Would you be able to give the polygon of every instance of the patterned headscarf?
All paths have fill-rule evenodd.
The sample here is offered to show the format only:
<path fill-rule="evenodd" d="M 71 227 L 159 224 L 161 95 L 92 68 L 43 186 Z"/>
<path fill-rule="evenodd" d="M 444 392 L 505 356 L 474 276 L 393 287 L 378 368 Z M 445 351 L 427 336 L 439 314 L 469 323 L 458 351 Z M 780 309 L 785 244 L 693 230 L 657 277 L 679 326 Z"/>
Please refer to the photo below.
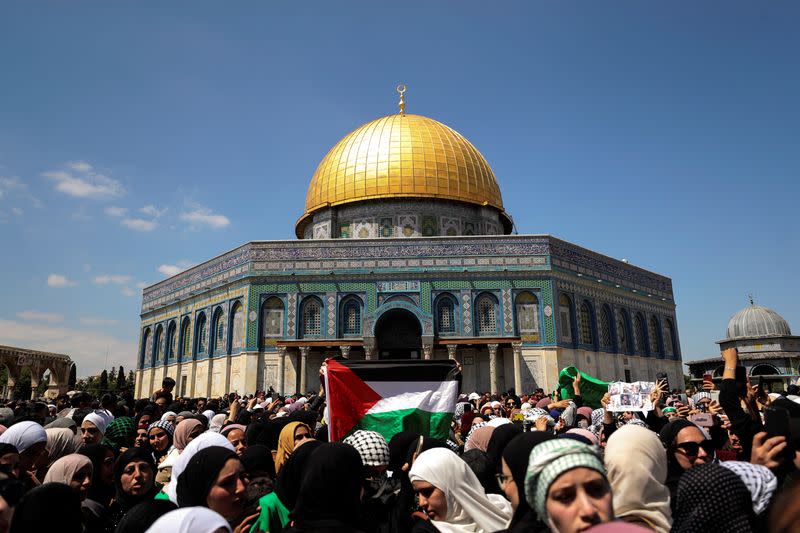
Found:
<path fill-rule="evenodd" d="M 130 417 L 125 416 L 113 419 L 106 430 L 102 444 L 108 446 L 118 452 L 124 443 L 135 435 L 136 429 L 136 425 L 134 419 Z"/>
<path fill-rule="evenodd" d="M 373 431 L 361 430 L 357 430 L 343 440 L 343 442 L 352 446 L 359 452 L 364 466 L 388 466 L 390 459 L 390 454 L 388 444 L 382 435 Z"/>
<path fill-rule="evenodd" d="M 533 508 L 541 519 L 545 519 L 547 515 L 546 509 L 547 493 L 552 483 L 565 472 L 580 467 L 592 469 L 606 477 L 605 467 L 594 449 L 590 446 L 572 439 L 559 438 L 546 441 L 533 448 L 530 455 L 528 467 L 525 479 L 525 496 L 529 505 Z"/>
<path fill-rule="evenodd" d="M 148 426 L 147 430 L 148 434 L 152 429 L 156 428 L 160 428 L 164 430 L 168 435 L 170 439 L 170 443 L 172 442 L 174 431 L 174 427 L 172 423 L 165 421 L 158 420 L 152 423 Z"/>
<path fill-rule="evenodd" d="M 750 492 L 753 504 L 753 510 L 757 516 L 766 510 L 777 488 L 777 479 L 773 472 L 764 466 L 738 461 L 726 461 L 719 464 L 731 470 L 738 475 Z"/>

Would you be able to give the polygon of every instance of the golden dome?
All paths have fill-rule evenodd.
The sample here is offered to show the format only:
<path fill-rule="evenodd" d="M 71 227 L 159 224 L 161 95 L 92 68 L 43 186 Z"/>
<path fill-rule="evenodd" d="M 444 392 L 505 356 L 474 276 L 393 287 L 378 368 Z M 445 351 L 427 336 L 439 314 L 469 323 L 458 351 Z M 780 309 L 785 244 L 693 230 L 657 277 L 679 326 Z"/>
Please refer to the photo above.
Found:
<path fill-rule="evenodd" d="M 407 114 L 396 114 L 380 118 L 365 124 L 351 132 L 337 143 L 323 159 L 315 171 L 308 189 L 304 214 L 297 223 L 297 232 L 300 237 L 301 227 L 312 213 L 322 208 L 373 199 L 415 198 L 420 199 L 443 199 L 494 207 L 500 211 L 504 225 L 510 228 L 510 220 L 504 211 L 500 190 L 490 166 L 477 149 L 462 135 L 442 123 L 423 116 Z"/>

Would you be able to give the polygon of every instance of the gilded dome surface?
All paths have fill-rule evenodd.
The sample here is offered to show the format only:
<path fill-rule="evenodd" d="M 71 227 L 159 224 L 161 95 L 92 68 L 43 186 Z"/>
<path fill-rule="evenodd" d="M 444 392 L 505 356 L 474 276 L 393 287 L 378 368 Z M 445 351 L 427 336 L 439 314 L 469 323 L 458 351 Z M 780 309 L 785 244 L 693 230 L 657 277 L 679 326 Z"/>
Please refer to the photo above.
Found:
<path fill-rule="evenodd" d="M 774 311 L 759 305 L 751 304 L 732 316 L 728 323 L 726 334 L 728 339 L 774 336 L 787 336 L 791 335 L 790 327 L 784 318 Z"/>
<path fill-rule="evenodd" d="M 313 212 L 321 208 L 374 199 L 416 198 L 421 199 L 444 199 L 494 207 L 500 211 L 504 222 L 509 219 L 504 211 L 500 190 L 490 166 L 477 149 L 463 136 L 446 125 L 424 116 L 408 114 L 396 114 L 380 118 L 360 126 L 338 142 L 323 159 L 315 171 L 308 189 L 304 213 L 297 226 Z"/>

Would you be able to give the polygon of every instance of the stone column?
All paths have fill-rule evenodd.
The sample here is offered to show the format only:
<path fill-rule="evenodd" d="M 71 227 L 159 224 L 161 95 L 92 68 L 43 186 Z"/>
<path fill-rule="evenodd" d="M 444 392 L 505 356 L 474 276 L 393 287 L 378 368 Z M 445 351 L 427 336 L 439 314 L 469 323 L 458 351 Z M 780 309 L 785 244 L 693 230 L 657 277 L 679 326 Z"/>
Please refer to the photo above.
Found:
<path fill-rule="evenodd" d="M 306 394 L 306 383 L 307 363 L 308 355 L 310 351 L 311 347 L 309 346 L 300 346 L 300 360 L 299 369 L 300 375 L 299 394 Z"/>
<path fill-rule="evenodd" d="M 31 383 L 31 394 L 30 399 L 32 400 L 36 399 L 36 389 L 38 388 L 39 384 L 39 379 L 37 378 L 33 378 L 32 376 Z"/>
<path fill-rule="evenodd" d="M 423 357 L 426 361 L 431 359 L 432 350 L 434 345 L 428 343 L 424 343 L 422 346 L 423 353 Z"/>
<path fill-rule="evenodd" d="M 364 345 L 365 357 L 366 360 L 371 360 L 375 358 L 376 346 L 373 339 L 371 342 L 365 339 Z"/>
<path fill-rule="evenodd" d="M 486 345 L 489 352 L 489 362 L 490 384 L 490 393 L 493 394 L 497 393 L 499 388 L 497 372 L 497 352 L 499 344 L 494 343 Z"/>
<path fill-rule="evenodd" d="M 514 384 L 516 394 L 518 395 L 522 394 L 522 379 L 521 372 L 522 350 L 522 342 L 512 342 L 513 356 Z"/>
<path fill-rule="evenodd" d="M 349 355 L 351 347 L 350 345 L 343 345 L 339 346 L 342 357 L 349 359 Z"/>
<path fill-rule="evenodd" d="M 277 346 L 278 360 L 278 371 L 277 369 L 278 377 L 278 383 L 276 384 L 279 394 L 284 395 L 285 373 L 285 364 L 286 352 L 287 348 L 284 346 Z"/>
<path fill-rule="evenodd" d="M 455 344 L 448 344 L 447 347 L 448 355 L 449 359 L 455 360 L 460 363 L 460 357 L 458 356 L 457 349 L 457 345 Z"/>

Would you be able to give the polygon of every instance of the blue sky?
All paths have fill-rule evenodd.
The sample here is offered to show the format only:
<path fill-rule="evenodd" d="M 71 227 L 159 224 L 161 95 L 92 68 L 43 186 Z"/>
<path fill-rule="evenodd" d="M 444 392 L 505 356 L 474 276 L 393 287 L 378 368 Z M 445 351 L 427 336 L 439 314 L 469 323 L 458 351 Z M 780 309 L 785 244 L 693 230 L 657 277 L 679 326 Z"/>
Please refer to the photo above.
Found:
<path fill-rule="evenodd" d="M 745 305 L 747 293 L 780 313 L 800 332 L 797 267 L 800 260 L 799 171 L 800 76 L 797 67 L 799 5 L 795 2 L 522 2 L 267 2 L 211 3 L 4 2 L 0 9 L 0 238 L 4 253 L 0 305 L 0 343 L 66 352 L 77 361 L 81 376 L 120 362 L 130 369 L 135 360 L 141 287 L 253 239 L 293 239 L 293 223 L 302 213 L 306 187 L 317 164 L 338 139 L 362 123 L 396 111 L 395 84 L 407 83 L 407 111 L 427 115 L 449 125 L 469 138 L 491 163 L 500 183 L 506 206 L 521 233 L 548 233 L 672 277 L 678 308 L 678 325 L 684 359 L 713 356 L 730 315 Z"/>

